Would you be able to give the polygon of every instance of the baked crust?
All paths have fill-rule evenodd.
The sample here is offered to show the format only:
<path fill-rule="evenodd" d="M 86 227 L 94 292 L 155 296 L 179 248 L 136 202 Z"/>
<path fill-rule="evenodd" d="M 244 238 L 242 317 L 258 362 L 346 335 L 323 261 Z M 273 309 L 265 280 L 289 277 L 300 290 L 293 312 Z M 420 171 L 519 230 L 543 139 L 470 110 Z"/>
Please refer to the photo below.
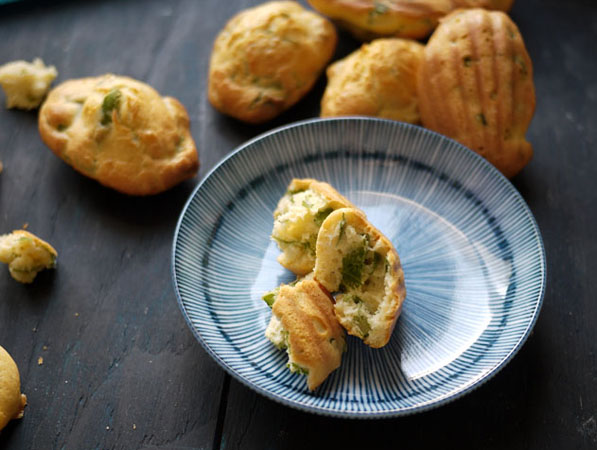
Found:
<path fill-rule="evenodd" d="M 440 17 L 448 13 L 452 7 L 451 0 L 383 0 L 379 1 L 369 0 L 309 0 L 309 2 L 316 10 L 338 22 L 342 26 L 350 31 L 357 39 L 368 40 L 380 37 L 399 37 L 417 39 L 427 36 L 435 27 Z"/>
<path fill-rule="evenodd" d="M 374 348 L 382 347 L 388 343 L 402 308 L 406 293 L 404 275 L 398 254 L 390 241 L 370 223 L 361 211 L 344 207 L 335 211 L 328 216 L 321 226 L 317 241 L 317 257 L 314 272 L 315 279 L 330 292 L 341 292 L 336 297 L 335 314 L 341 324 L 349 333 L 362 339 L 368 345 Z M 362 286 L 344 286 L 344 258 L 363 241 L 362 236 L 366 240 L 368 248 L 374 253 L 378 253 L 384 262 L 384 266 L 377 268 L 372 263 L 368 266 L 370 278 L 364 280 Z M 359 298 L 368 309 L 364 311 L 369 317 L 368 324 L 370 328 L 366 334 L 355 320 L 353 312 L 347 313 L 344 302 L 349 301 L 351 296 Z M 352 227 L 359 240 L 355 245 L 344 246 L 340 243 L 342 239 L 351 240 L 347 227 Z M 373 277 L 379 278 L 376 283 Z"/>
<path fill-rule="evenodd" d="M 307 178 L 301 179 L 293 178 L 288 187 L 288 191 L 294 191 L 311 189 L 325 197 L 331 207 L 335 209 L 344 208 L 358 208 L 350 202 L 347 198 L 342 195 L 333 187 L 330 184 L 313 179 Z"/>
<path fill-rule="evenodd" d="M 321 102 L 321 117 L 356 115 L 364 115 L 415 123 L 420 121 L 416 84 L 419 65 L 422 59 L 424 46 L 416 41 L 393 38 L 375 40 L 328 67 L 327 72 L 328 83 Z"/>
<path fill-rule="evenodd" d="M 358 39 L 369 40 L 381 37 L 400 37 L 414 39 L 420 39 L 429 35 L 437 25 L 440 18 L 457 8 L 481 7 L 491 9 L 509 10 L 514 0 L 308 0 L 313 8 L 336 21 L 350 32 Z"/>
<path fill-rule="evenodd" d="M 453 138 L 487 159 L 508 177 L 515 176 L 532 158 L 532 148 L 525 135 L 534 113 L 535 105 L 535 95 L 532 63 L 518 28 L 505 13 L 481 9 L 456 10 L 443 19 L 426 46 L 418 77 L 418 89 L 422 124 L 428 128 Z"/>
<path fill-rule="evenodd" d="M 53 89 L 40 109 L 38 125 L 42 139 L 52 151 L 79 172 L 125 194 L 136 195 L 150 195 L 164 191 L 197 173 L 199 162 L 195 145 L 189 129 L 189 120 L 186 110 L 178 100 L 170 97 L 161 97 L 158 92 L 146 84 L 128 77 L 107 74 L 102 76 L 70 80 L 63 83 Z"/>
<path fill-rule="evenodd" d="M 289 364 L 295 364 L 308 371 L 307 378 L 308 389 L 314 390 L 324 381 L 331 372 L 340 366 L 342 354 L 345 347 L 345 338 L 344 333 L 335 316 L 331 297 L 315 280 L 304 280 L 299 282 L 294 286 L 284 285 L 280 287 L 279 292 L 272 308 L 273 312 L 281 322 L 283 327 L 288 333 Z"/>
<path fill-rule="evenodd" d="M 23 418 L 24 409 L 27 403 L 27 397 L 21 393 L 20 376 L 17 365 L 7 351 L 0 345 L 0 430 L 4 428 L 10 420 Z"/>
<path fill-rule="evenodd" d="M 319 75 L 334 53 L 337 37 L 334 26 L 327 20 L 292 1 L 281 1 L 267 3 L 242 11 L 230 20 L 215 40 L 210 62 L 208 86 L 208 98 L 212 105 L 221 112 L 248 123 L 260 123 L 270 120 L 299 101 L 312 87 Z"/>

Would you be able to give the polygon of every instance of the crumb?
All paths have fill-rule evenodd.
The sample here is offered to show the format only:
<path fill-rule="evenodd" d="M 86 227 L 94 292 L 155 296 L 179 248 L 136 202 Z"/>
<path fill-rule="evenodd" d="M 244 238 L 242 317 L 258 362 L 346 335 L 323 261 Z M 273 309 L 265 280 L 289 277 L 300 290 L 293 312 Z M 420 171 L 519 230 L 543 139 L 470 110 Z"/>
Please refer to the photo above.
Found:
<path fill-rule="evenodd" d="M 79 313 L 77 312 L 75 312 L 74 315 L 75 317 L 79 317 Z"/>
<path fill-rule="evenodd" d="M 111 428 L 108 426 L 106 426 L 106 430 L 109 430 Z"/>
<path fill-rule="evenodd" d="M 28 222 L 25 222 L 22 227 L 22 229 L 26 230 L 27 229 L 29 225 Z"/>
<path fill-rule="evenodd" d="M 46 351 L 48 348 L 48 346 L 44 345 L 42 346 L 42 350 Z"/>
<path fill-rule="evenodd" d="M 38 365 L 41 365 L 39 366 L 43 365 L 43 357 L 40 356 L 38 359 Z"/>
<path fill-rule="evenodd" d="M 0 162 L 0 173 L 1 173 L 3 169 L 3 165 L 1 161 Z"/>
<path fill-rule="evenodd" d="M 132 427 L 133 430 L 136 430 L 136 424 L 133 424 Z"/>
<path fill-rule="evenodd" d="M 38 272 L 45 269 L 55 268 L 56 264 L 57 252 L 51 245 L 32 234 L 24 230 L 16 230 L 11 233 L 0 235 L 0 262 L 7 264 L 11 277 L 22 283 L 32 283 Z"/>
<path fill-rule="evenodd" d="M 6 106 L 9 108 L 34 109 L 40 105 L 49 89 L 52 82 L 57 77 L 57 72 L 55 66 L 46 66 L 41 59 L 35 58 L 33 62 L 29 63 L 22 60 L 10 62 L 0 66 L 0 84 L 5 92 L 6 96 Z"/>

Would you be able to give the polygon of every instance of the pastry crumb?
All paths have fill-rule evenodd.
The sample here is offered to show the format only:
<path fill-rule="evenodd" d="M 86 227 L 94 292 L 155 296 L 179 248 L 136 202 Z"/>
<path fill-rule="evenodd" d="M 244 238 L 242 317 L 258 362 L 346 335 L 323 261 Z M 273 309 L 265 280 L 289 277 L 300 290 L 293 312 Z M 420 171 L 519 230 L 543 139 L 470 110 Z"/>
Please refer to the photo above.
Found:
<path fill-rule="evenodd" d="M 22 230 L 16 230 L 11 233 L 0 236 L 0 262 L 8 264 L 10 275 L 16 280 L 22 283 L 31 283 L 36 278 L 37 273 L 45 269 L 55 268 L 56 264 L 57 252 L 51 245 L 29 232 Z"/>
<path fill-rule="evenodd" d="M 38 364 L 39 366 L 43 365 L 44 359 L 43 361 L 43 357 L 40 356 L 38 359 Z"/>
<path fill-rule="evenodd" d="M 10 62 L 0 66 L 0 85 L 3 89 L 6 95 L 6 108 L 33 109 L 39 107 L 47 93 L 53 80 L 57 77 L 57 72 L 55 66 L 46 66 L 40 58 L 35 58 L 32 63 L 21 60 Z"/>

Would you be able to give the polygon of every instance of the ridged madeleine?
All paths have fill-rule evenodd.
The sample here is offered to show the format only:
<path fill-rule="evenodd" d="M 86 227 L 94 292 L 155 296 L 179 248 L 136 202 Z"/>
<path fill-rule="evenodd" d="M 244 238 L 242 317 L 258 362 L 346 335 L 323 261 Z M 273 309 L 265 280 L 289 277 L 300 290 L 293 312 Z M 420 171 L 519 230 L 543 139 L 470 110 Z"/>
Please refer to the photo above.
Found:
<path fill-rule="evenodd" d="M 531 160 L 533 150 L 525 135 L 534 113 L 535 105 L 535 95 L 532 64 L 519 30 L 509 17 L 502 12 L 480 9 L 456 10 L 443 19 L 426 46 L 418 77 L 419 106 L 422 124 L 426 127 L 455 139 L 487 159 L 509 178 L 515 175 Z"/>

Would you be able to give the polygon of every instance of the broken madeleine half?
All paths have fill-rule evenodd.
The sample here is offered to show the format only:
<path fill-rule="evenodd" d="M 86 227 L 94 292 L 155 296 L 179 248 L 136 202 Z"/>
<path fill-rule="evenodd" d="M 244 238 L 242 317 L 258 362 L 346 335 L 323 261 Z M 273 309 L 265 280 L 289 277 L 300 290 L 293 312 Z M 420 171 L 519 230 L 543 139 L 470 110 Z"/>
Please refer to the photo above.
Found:
<path fill-rule="evenodd" d="M 291 372 L 296 372 L 307 376 L 307 383 L 309 390 L 314 390 L 327 378 L 330 373 L 340 366 L 342 355 L 345 349 L 345 335 L 335 316 L 332 299 L 329 293 L 314 280 L 304 279 L 292 285 L 283 285 L 277 288 L 272 298 L 272 316 L 265 333 L 266 337 L 279 349 L 286 349 L 289 358 L 287 365 Z"/>
<path fill-rule="evenodd" d="M 315 265 L 316 242 L 319 229 L 326 217 L 336 209 L 349 207 L 356 208 L 351 202 L 340 194 L 330 184 L 312 179 L 293 179 L 289 185 L 285 194 L 280 200 L 274 212 L 274 224 L 272 236 L 283 253 L 278 258 L 278 262 L 283 266 L 299 276 L 305 275 L 312 271 Z"/>
<path fill-rule="evenodd" d="M 338 292 L 334 309 L 338 321 L 350 334 L 358 337 L 371 347 L 380 348 L 387 344 L 399 316 L 406 293 L 403 272 L 398 255 L 392 244 L 382 233 L 369 223 L 365 215 L 359 210 L 348 208 L 334 210 L 326 219 L 319 230 L 316 247 L 317 258 L 314 273 L 315 279 L 319 282 L 330 292 Z"/>

